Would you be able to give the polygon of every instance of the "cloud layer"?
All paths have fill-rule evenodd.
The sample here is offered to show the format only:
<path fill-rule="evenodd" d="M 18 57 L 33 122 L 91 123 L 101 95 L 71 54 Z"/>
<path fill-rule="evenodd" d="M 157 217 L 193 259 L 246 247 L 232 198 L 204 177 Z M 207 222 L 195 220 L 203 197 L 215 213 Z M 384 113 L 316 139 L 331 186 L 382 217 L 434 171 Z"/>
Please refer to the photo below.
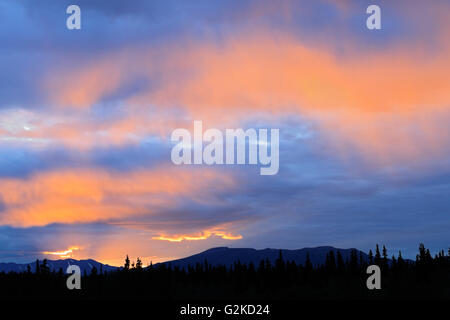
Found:
<path fill-rule="evenodd" d="M 65 27 L 67 1 L 16 2 L 7 0 L 0 3 L 0 19 L 5 27 L 0 29 L 0 212 L 0 260 L 30 260 L 36 257 L 71 254 L 76 258 L 95 258 L 118 265 L 125 254 L 156 261 L 182 256 L 216 245 L 295 248 L 323 244 L 367 249 L 380 240 L 408 255 L 421 240 L 436 250 L 448 245 L 450 148 L 449 5 L 445 0 L 429 3 L 404 1 L 381 2 L 383 30 L 370 32 L 365 27 L 367 1 L 152 1 L 135 1 L 132 5 L 119 1 L 77 1 L 82 10 L 82 30 L 69 31 Z M 202 120 L 205 128 L 280 128 L 280 172 L 274 177 L 261 177 L 254 166 L 174 166 L 170 160 L 170 133 L 178 127 L 192 129 L 193 120 Z"/>

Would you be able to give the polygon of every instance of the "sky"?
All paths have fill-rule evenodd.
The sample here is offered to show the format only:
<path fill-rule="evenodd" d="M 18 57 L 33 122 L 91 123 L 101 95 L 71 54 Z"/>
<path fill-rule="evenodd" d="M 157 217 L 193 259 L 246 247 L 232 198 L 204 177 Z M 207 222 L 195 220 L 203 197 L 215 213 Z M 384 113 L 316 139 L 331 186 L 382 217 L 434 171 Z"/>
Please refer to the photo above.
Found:
<path fill-rule="evenodd" d="M 450 3 L 446 1 L 296 1 L 242 0 L 132 1 L 64 0 L 58 1 L 4 0 L 0 2 L 0 262 L 30 262 L 37 258 L 91 258 L 114 265 L 121 265 L 127 253 L 132 259 L 141 258 L 145 264 L 184 257 L 216 246 L 295 249 L 325 245 L 369 251 L 377 243 L 386 245 L 391 256 L 401 250 L 404 257 L 414 258 L 420 241 L 433 252 L 450 247 L 450 231 Z M 195 119 L 203 122 L 203 128 L 275 128 L 280 130 L 279 172 L 275 175 L 260 175 L 258 165 L 175 165 L 171 160 L 171 134 L 177 127 L 192 130 Z M 81 8 L 81 30 L 66 29 L 67 7 L 73 3 Z M 381 8 L 381 30 L 368 30 L 366 8 L 373 3 Z"/>

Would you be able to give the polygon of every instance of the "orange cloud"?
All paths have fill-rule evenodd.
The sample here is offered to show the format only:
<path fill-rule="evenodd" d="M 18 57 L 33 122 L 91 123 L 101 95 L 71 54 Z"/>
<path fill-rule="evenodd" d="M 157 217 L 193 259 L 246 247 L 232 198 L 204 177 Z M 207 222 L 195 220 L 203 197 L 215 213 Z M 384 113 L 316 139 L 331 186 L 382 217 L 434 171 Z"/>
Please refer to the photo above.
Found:
<path fill-rule="evenodd" d="M 223 238 L 221 239 L 230 240 L 238 240 L 243 238 L 242 235 L 232 235 L 231 233 L 227 233 L 223 231 L 215 230 L 207 230 L 200 233 L 201 234 L 189 235 L 180 235 L 170 236 L 164 235 L 153 237 L 152 239 L 156 240 L 160 240 L 172 242 L 180 242 L 185 240 L 188 241 L 205 240 L 211 237 L 212 236 L 217 236 Z"/>
<path fill-rule="evenodd" d="M 18 227 L 43 226 L 52 223 L 83 223 L 99 221 L 117 220 L 132 216 L 151 215 L 153 211 L 159 208 L 169 208 L 177 204 L 178 197 L 188 196 L 195 201 L 209 201 L 208 193 L 213 186 L 220 190 L 230 188 L 234 185 L 231 177 L 209 170 L 183 170 L 183 168 L 163 167 L 158 169 L 138 171 L 127 173 L 111 173 L 100 170 L 68 170 L 39 173 L 27 179 L 0 179 L 0 196 L 5 207 L 0 218 L 0 225 L 10 225 Z"/>
<path fill-rule="evenodd" d="M 88 233 L 81 233 L 70 231 L 52 235 L 50 243 L 42 243 L 41 246 L 52 246 L 55 241 L 60 244 L 63 249 L 66 244 L 68 248 L 72 247 L 66 243 L 77 243 L 80 250 L 76 251 L 72 257 L 78 259 L 86 259 L 93 258 L 98 261 L 104 263 L 117 266 L 123 266 L 125 258 L 128 255 L 131 261 L 136 261 L 138 256 L 143 261 L 144 265 L 148 265 L 151 261 L 154 263 L 182 258 L 188 255 L 198 253 L 211 247 L 224 245 L 228 242 L 219 236 L 209 238 L 204 241 L 183 241 L 179 242 L 167 241 L 162 241 L 149 239 L 149 230 L 143 231 L 138 231 L 127 228 L 122 228 L 119 230 L 114 229 L 110 232 Z M 223 230 L 233 229 L 233 225 L 227 224 L 210 228 L 207 230 Z M 63 253 L 69 249 L 47 251 Z M 192 233 L 193 236 L 201 234 L 196 234 Z"/>
<path fill-rule="evenodd" d="M 192 119 L 202 119 L 212 125 L 255 118 L 260 115 L 282 115 L 298 113 L 318 123 L 318 127 L 328 135 L 336 148 L 345 153 L 345 148 L 352 146 L 372 160 L 395 161 L 422 157 L 424 147 L 429 153 L 440 155 L 448 133 L 439 122 L 439 117 L 448 112 L 450 107 L 450 83 L 448 75 L 450 68 L 450 43 L 443 34 L 435 35 L 442 40 L 435 50 L 424 51 L 422 43 L 385 47 L 381 50 L 372 51 L 356 49 L 347 54 L 337 55 L 332 49 L 321 44 L 307 45 L 290 35 L 265 31 L 264 32 L 226 39 L 220 46 L 208 43 L 178 43 L 176 47 L 152 49 L 136 48 L 101 57 L 102 64 L 90 63 L 78 70 L 62 74 L 56 73 L 49 76 L 52 92 L 57 92 L 58 96 L 53 102 L 65 106 L 76 106 L 78 99 L 72 98 L 74 87 L 79 96 L 90 96 L 80 105 L 94 104 L 109 94 L 112 88 L 119 88 L 135 77 L 143 77 L 158 83 L 145 91 L 134 95 L 125 100 L 127 107 L 132 110 L 126 123 L 113 125 L 109 128 L 115 133 L 109 141 L 120 140 L 131 133 L 141 115 L 149 106 L 166 110 L 176 107 L 182 107 Z M 419 140 L 410 131 L 418 125 L 423 132 Z M 153 120 L 147 119 L 140 122 L 142 127 L 152 127 Z M 60 78 L 72 79 L 70 85 L 54 82 Z M 96 75 L 88 82 L 82 81 L 92 71 Z M 398 119 L 388 128 L 384 125 L 386 120 Z M 177 112 L 167 118 L 177 120 Z M 353 43 L 349 41 L 347 47 L 352 48 Z"/>
<path fill-rule="evenodd" d="M 74 250 L 75 251 L 82 249 L 77 246 L 72 246 L 67 249 L 62 251 L 43 251 L 42 254 L 47 255 L 55 255 L 60 257 L 61 258 L 72 258 L 74 254 Z"/>
<path fill-rule="evenodd" d="M 74 71 L 52 74 L 47 81 L 50 96 L 57 95 L 53 102 L 62 106 L 78 106 L 77 99 L 73 98 L 73 92 L 81 92 L 80 96 L 92 96 L 92 99 L 83 99 L 82 107 L 86 106 L 85 101 L 92 105 L 133 78 L 143 76 L 150 80 L 158 80 L 158 85 L 143 94 L 138 94 L 127 101 L 132 104 L 142 104 L 163 107 L 183 106 L 197 116 L 207 116 L 208 112 L 245 109 L 274 112 L 298 111 L 302 112 L 337 111 L 377 114 L 387 112 L 412 113 L 427 108 L 446 108 L 450 99 L 448 75 L 450 64 L 447 58 L 450 51 L 448 40 L 443 42 L 438 50 L 432 50 L 428 53 L 413 44 L 409 46 L 389 47 L 374 51 L 354 49 L 355 53 L 339 56 L 331 49 L 320 44 L 316 46 L 306 45 L 292 36 L 264 30 L 264 32 L 228 39 L 221 46 L 205 43 L 187 43 L 168 48 L 146 49 L 140 47 L 126 50 L 97 58 L 104 63 L 92 62 Z M 70 83 L 54 80 L 61 78 L 71 79 Z M 116 74 L 127 74 L 121 77 Z"/>
<path fill-rule="evenodd" d="M 117 62 L 106 60 L 101 62 L 96 61 L 91 64 L 80 69 L 70 71 L 72 77 L 62 77 L 50 78 L 44 85 L 45 89 L 49 91 L 51 99 L 57 104 L 69 107 L 87 108 L 98 101 L 103 95 L 113 93 L 119 87 L 120 83 L 124 81 L 126 73 L 116 67 Z M 57 89 L 64 88 L 63 94 Z M 107 79 L 103 76 L 107 74 Z"/>

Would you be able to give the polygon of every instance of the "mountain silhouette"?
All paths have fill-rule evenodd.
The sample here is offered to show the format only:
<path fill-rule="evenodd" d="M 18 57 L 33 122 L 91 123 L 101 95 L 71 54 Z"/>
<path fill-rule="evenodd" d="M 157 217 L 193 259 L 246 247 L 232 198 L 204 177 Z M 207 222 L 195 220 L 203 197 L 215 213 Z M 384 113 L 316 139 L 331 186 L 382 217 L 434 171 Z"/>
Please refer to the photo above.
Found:
<path fill-rule="evenodd" d="M 367 254 L 357 249 L 344 249 L 327 246 L 319 246 L 321 247 L 305 248 L 295 250 L 266 248 L 261 250 L 250 248 L 238 248 L 220 247 L 212 248 L 200 253 L 180 259 L 155 264 L 154 266 L 163 265 L 174 267 L 185 268 L 190 265 L 194 266 L 198 263 L 202 264 L 206 260 L 210 265 L 217 266 L 221 265 L 229 267 L 238 261 L 242 264 L 248 264 L 252 263 L 256 266 L 263 260 L 268 260 L 272 265 L 279 258 L 280 250 L 284 261 L 294 261 L 295 263 L 304 265 L 308 252 L 312 265 L 320 265 L 325 263 L 326 257 L 329 252 L 333 251 L 335 256 L 339 250 L 344 260 L 350 259 L 351 250 L 356 250 L 358 258 L 361 255 L 364 261 L 367 261 Z M 120 267 L 110 266 L 91 259 L 86 260 L 64 259 L 58 260 L 46 260 L 50 271 L 58 272 L 61 267 L 64 273 L 69 265 L 78 265 L 83 273 L 90 274 L 94 266 L 99 271 L 101 269 L 108 272 L 120 269 Z M 0 272 L 26 272 L 29 264 L 31 272 L 35 272 L 36 265 L 35 261 L 23 264 L 13 263 L 0 263 Z M 42 264 L 42 259 L 39 263 Z"/>
<path fill-rule="evenodd" d="M 162 264 L 173 267 L 185 268 L 190 265 L 194 266 L 198 263 L 202 264 L 206 261 L 213 266 L 223 265 L 229 267 L 238 261 L 242 264 L 248 264 L 252 263 L 256 266 L 263 260 L 268 259 L 273 265 L 279 257 L 280 250 L 284 261 L 293 261 L 297 264 L 304 264 L 308 253 L 309 253 L 311 263 L 314 265 L 324 264 L 328 252 L 333 251 L 335 256 L 339 250 L 344 260 L 350 259 L 351 250 L 356 250 L 358 258 L 361 254 L 364 261 L 367 261 L 367 254 L 359 250 L 351 248 L 347 249 L 336 248 L 329 246 L 319 246 L 321 247 L 306 248 L 294 250 L 280 249 L 273 249 L 269 248 L 258 250 L 251 248 L 238 248 L 220 247 L 212 248 L 203 252 L 184 258 L 155 264 L 155 266 Z"/>
<path fill-rule="evenodd" d="M 91 259 L 86 260 L 64 259 L 59 260 L 47 260 L 47 264 L 50 270 L 57 272 L 62 268 L 63 272 L 65 273 L 68 266 L 73 265 L 78 265 L 80 268 L 82 273 L 87 272 L 85 273 L 90 274 L 92 269 L 95 267 L 99 273 L 100 269 L 107 272 L 116 270 L 119 268 L 101 263 Z M 0 272 L 16 272 L 18 273 L 27 271 L 27 267 L 29 264 L 31 272 L 35 272 L 36 266 L 35 260 L 34 262 L 22 264 L 14 263 L 0 263 Z M 42 264 L 43 260 L 40 260 L 39 263 Z"/>

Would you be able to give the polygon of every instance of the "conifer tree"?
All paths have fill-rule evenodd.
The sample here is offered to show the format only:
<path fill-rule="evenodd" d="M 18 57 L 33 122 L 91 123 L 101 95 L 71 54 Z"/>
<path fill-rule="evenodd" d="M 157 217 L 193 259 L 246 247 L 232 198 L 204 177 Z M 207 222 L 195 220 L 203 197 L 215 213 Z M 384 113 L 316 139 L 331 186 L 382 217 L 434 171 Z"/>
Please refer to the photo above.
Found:
<path fill-rule="evenodd" d="M 370 248 L 368 256 L 368 261 L 370 265 L 373 265 L 374 263 L 372 250 Z"/>
<path fill-rule="evenodd" d="M 125 261 L 124 268 L 124 270 L 129 270 L 130 268 L 130 260 L 127 254 Z"/>
<path fill-rule="evenodd" d="M 382 267 L 386 269 L 387 269 L 388 265 L 388 263 L 387 250 L 385 246 L 383 245 L 382 253 L 383 257 L 382 262 Z"/>
<path fill-rule="evenodd" d="M 279 251 L 279 255 L 275 263 L 275 266 L 278 271 L 283 271 L 284 269 L 284 263 L 282 255 L 282 251 L 280 249 Z"/>
<path fill-rule="evenodd" d="M 402 271 L 404 266 L 404 259 L 402 257 L 401 251 L 399 251 L 398 258 L 398 264 L 397 262 L 398 268 L 401 272 Z"/>
<path fill-rule="evenodd" d="M 433 259 L 430 253 L 429 249 L 426 249 L 425 258 L 425 260 L 427 264 L 431 264 Z"/>
<path fill-rule="evenodd" d="M 309 272 L 310 271 L 313 269 L 313 266 L 311 262 L 309 252 L 307 252 L 306 257 L 305 266 L 305 270 Z"/>
<path fill-rule="evenodd" d="M 37 259 L 35 264 L 35 268 L 36 274 L 40 274 L 40 266 L 39 259 Z"/>
<path fill-rule="evenodd" d="M 325 268 L 329 273 L 334 271 L 336 269 L 336 265 L 334 252 L 335 251 L 331 250 L 327 253 L 325 264 Z"/>
<path fill-rule="evenodd" d="M 50 272 L 50 268 L 49 270 L 47 259 L 44 259 L 42 264 L 40 265 L 40 269 L 41 273 L 46 274 L 48 274 Z"/>
<path fill-rule="evenodd" d="M 97 275 L 97 269 L 94 265 L 91 270 L 91 276 L 94 277 Z"/>
<path fill-rule="evenodd" d="M 136 268 L 137 270 L 141 270 L 142 268 L 142 262 L 138 256 L 136 264 Z"/>
<path fill-rule="evenodd" d="M 417 258 L 418 262 L 424 263 L 426 259 L 426 251 L 425 247 L 423 243 L 420 243 L 419 246 L 419 254 Z"/>
<path fill-rule="evenodd" d="M 374 262 L 376 265 L 380 266 L 381 258 L 381 257 L 378 244 L 376 244 L 376 251 L 375 255 Z"/>
<path fill-rule="evenodd" d="M 397 265 L 397 263 L 396 259 L 394 255 L 393 254 L 391 260 L 392 258 L 392 269 L 396 269 Z"/>

